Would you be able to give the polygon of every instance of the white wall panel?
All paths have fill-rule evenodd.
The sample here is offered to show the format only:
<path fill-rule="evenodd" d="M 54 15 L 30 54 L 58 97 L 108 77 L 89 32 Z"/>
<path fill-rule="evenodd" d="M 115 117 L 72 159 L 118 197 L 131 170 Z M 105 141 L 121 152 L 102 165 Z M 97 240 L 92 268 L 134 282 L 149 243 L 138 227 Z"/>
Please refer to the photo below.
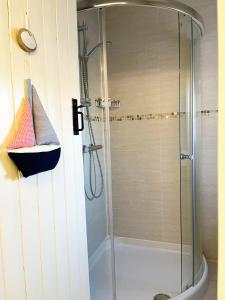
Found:
<path fill-rule="evenodd" d="M 0 208 L 0 300 L 50 300 L 89 299 L 85 212 L 83 188 L 83 175 L 81 145 L 81 137 L 73 137 L 72 124 L 72 111 L 71 100 L 73 96 L 79 98 L 78 64 L 77 53 L 76 24 L 76 1 L 52 0 L 47 1 L 25 0 L 18 1 L 12 0 L 0 0 L 0 66 Z M 37 90 L 43 104 L 56 130 L 62 145 L 62 153 L 60 161 L 55 170 L 25 179 L 19 176 L 17 170 L 7 155 L 6 149 L 10 127 L 15 129 L 17 121 L 15 114 L 24 96 L 24 81 L 27 77 L 31 79 Z M 39 47 L 35 53 L 29 54 L 20 49 L 16 41 L 16 31 L 22 27 L 27 27 L 34 33 Z"/>
<path fill-rule="evenodd" d="M 1 105 L 0 113 L 1 125 L 1 173 L 0 177 L 1 195 L 0 200 L 1 241 L 3 273 L 2 276 L 4 278 L 5 286 L 5 293 L 4 297 L 7 299 L 26 299 L 26 291 L 25 276 L 23 266 L 22 239 L 21 229 L 20 206 L 20 193 L 16 169 L 9 160 L 4 150 L 7 142 L 7 135 L 10 128 L 14 123 L 14 108 L 16 104 L 15 99 L 15 90 L 12 90 L 14 81 L 14 75 L 12 71 L 11 65 L 13 49 L 13 31 L 8 28 L 12 23 L 12 16 L 7 12 L 11 12 L 10 4 L 5 1 L 1 1 L 1 45 L 0 57 L 1 63 L 0 81 Z"/>

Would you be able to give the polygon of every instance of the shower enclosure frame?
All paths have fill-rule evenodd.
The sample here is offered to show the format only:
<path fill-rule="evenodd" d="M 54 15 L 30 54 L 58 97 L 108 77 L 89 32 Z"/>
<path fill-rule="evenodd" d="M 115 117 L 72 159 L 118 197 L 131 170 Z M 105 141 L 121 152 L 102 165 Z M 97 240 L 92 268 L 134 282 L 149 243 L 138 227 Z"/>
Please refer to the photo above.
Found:
<path fill-rule="evenodd" d="M 174 0 L 124 0 L 112 1 L 96 0 L 92 0 L 94 1 L 88 0 L 90 1 L 82 1 L 78 2 L 77 10 L 80 11 L 89 9 L 94 8 L 100 8 L 118 6 L 145 6 L 166 9 L 173 10 L 177 12 L 183 13 L 188 16 L 191 17 L 200 28 L 203 35 L 204 31 L 204 23 L 203 19 L 199 13 L 197 11 L 190 7 L 184 4 Z"/>
<path fill-rule="evenodd" d="M 103 83 L 103 91 L 104 99 L 109 99 L 108 90 L 107 61 L 106 41 L 106 34 L 104 25 L 105 13 L 104 8 L 119 6 L 124 6 L 151 7 L 172 10 L 178 12 L 178 25 L 180 21 L 179 13 L 189 16 L 192 24 L 196 24 L 202 36 L 204 32 L 204 23 L 202 17 L 192 8 L 186 5 L 173 0 L 124 0 L 113 1 L 95 0 L 93 1 L 78 2 L 78 11 L 94 9 L 99 9 L 100 20 L 100 31 L 102 35 L 102 62 L 101 60 Z M 190 67 L 191 79 L 190 77 L 191 87 L 190 94 L 191 99 L 190 101 L 192 118 L 191 121 L 192 146 L 191 153 L 184 154 L 180 152 L 180 160 L 185 159 L 190 160 L 192 165 L 192 221 L 192 251 L 193 259 L 192 263 L 193 267 L 192 278 L 192 287 L 197 283 L 195 277 L 195 213 L 195 178 L 196 174 L 195 167 L 195 142 L 196 138 L 195 133 L 195 121 L 193 116 L 195 107 L 194 98 L 195 100 L 194 91 L 194 73 L 193 46 L 193 41 L 192 39 L 191 62 Z M 106 100 L 104 105 L 105 109 L 105 116 L 106 120 L 105 125 L 105 143 L 106 149 L 105 154 L 105 158 L 107 162 L 106 175 L 106 189 L 109 226 L 108 230 L 112 249 L 114 248 L 113 222 L 112 207 L 111 165 L 110 125 L 109 124 L 109 106 Z M 115 267 L 115 255 L 113 250 L 111 259 L 112 263 L 113 299 L 116 300 L 116 290 Z M 193 29 L 192 27 L 191 34 L 193 40 Z M 181 292 L 185 292 L 184 291 L 181 287 Z M 205 260 L 203 256 L 203 262 Z M 181 246 L 182 248 L 182 241 Z"/>

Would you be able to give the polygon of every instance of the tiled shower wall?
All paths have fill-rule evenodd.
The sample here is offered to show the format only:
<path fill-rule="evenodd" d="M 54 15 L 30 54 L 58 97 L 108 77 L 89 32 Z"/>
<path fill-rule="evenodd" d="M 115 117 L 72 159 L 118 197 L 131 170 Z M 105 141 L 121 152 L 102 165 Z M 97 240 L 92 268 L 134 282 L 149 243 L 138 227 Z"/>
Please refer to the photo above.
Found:
<path fill-rule="evenodd" d="M 111 111 L 112 162 L 113 196 L 115 234 L 124 236 L 180 243 L 179 186 L 179 118 L 169 113 L 178 111 L 178 90 L 179 85 L 178 68 L 178 42 L 177 13 L 155 10 L 144 11 L 138 8 L 115 8 L 107 11 L 107 37 L 113 43 L 108 52 L 109 74 L 109 93 L 110 97 L 121 100 L 121 108 Z M 209 259 L 215 260 L 217 256 L 217 200 L 216 191 L 217 187 L 216 178 L 216 124 L 217 120 L 216 69 L 216 9 L 214 1 L 195 1 L 195 6 L 205 19 L 206 23 L 206 31 L 203 38 L 202 67 L 202 110 L 213 110 L 211 114 L 202 114 L 202 159 L 200 187 L 201 211 L 201 224 L 204 252 Z M 187 215 L 185 236 L 188 238 L 190 216 Z M 192 1 L 186 1 L 190 6 Z"/>
<path fill-rule="evenodd" d="M 121 101 L 121 108 L 111 110 L 112 166 L 114 222 L 116 235 L 136 238 L 180 243 L 180 214 L 175 212 L 179 212 L 179 117 L 170 113 L 179 111 L 179 55 L 177 14 L 173 12 L 132 7 L 114 8 L 107 11 L 107 38 L 113 42 L 108 52 L 109 76 L 109 96 Z M 115 120 L 115 116 L 122 116 L 121 120 Z M 126 120 L 122 117 L 128 116 Z"/>

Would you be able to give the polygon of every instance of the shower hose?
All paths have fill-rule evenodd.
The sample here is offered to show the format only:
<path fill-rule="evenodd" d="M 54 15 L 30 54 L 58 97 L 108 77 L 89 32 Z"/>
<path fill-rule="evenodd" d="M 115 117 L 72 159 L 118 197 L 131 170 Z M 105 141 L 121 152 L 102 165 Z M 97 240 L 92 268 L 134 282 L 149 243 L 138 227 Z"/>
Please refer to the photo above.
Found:
<path fill-rule="evenodd" d="M 91 148 L 88 153 L 89 153 L 89 184 L 90 192 L 87 192 L 87 188 L 85 186 L 85 192 L 86 198 L 90 201 L 101 197 L 104 187 L 104 181 L 102 167 L 98 152 L 98 150 L 96 150 L 92 151 Z M 82 74 L 83 88 L 85 99 L 89 99 L 88 73 L 88 65 L 87 67 L 88 57 L 84 54 L 82 58 L 81 56 L 81 68 Z M 92 120 L 90 115 L 90 111 L 88 106 L 86 106 L 86 112 L 88 127 L 88 131 L 89 135 L 90 143 L 92 146 L 96 146 L 96 144 L 94 132 L 92 124 Z M 100 177 L 100 187 L 98 190 L 97 177 L 97 168 L 99 169 Z M 84 49 L 84 53 L 86 53 L 86 49 Z M 85 45 L 84 48 L 86 48 Z"/>

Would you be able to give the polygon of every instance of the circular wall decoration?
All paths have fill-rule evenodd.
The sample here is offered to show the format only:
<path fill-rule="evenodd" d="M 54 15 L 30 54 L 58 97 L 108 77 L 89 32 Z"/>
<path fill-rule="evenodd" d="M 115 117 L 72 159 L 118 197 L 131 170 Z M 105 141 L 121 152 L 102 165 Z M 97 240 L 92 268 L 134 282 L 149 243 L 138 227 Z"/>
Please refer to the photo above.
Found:
<path fill-rule="evenodd" d="M 34 36 L 30 30 L 23 28 L 19 30 L 17 34 L 17 40 L 19 45 L 24 51 L 28 52 L 32 52 L 36 50 L 37 48 L 37 44 Z"/>

